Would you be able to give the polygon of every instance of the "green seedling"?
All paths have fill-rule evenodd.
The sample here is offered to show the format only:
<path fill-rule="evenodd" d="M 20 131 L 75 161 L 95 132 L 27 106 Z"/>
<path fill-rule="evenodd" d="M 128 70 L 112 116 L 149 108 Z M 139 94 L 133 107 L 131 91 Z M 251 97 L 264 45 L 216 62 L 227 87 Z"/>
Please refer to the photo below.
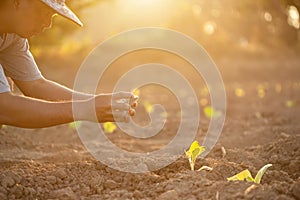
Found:
<path fill-rule="evenodd" d="M 153 111 L 153 105 L 148 102 L 149 101 L 145 101 L 144 100 L 143 105 L 145 109 L 148 113 L 152 113 Z"/>
<path fill-rule="evenodd" d="M 264 166 L 260 169 L 255 177 L 254 182 L 258 184 L 260 184 L 262 177 L 268 168 L 272 166 L 272 164 L 268 164 Z"/>
<path fill-rule="evenodd" d="M 268 89 L 268 85 L 264 84 L 259 84 L 256 89 L 257 89 L 257 94 L 259 98 L 264 98 L 266 94 L 266 89 Z"/>
<path fill-rule="evenodd" d="M 245 91 L 241 88 L 236 88 L 235 90 L 235 94 L 237 97 L 241 97 L 240 98 L 245 96 Z"/>
<path fill-rule="evenodd" d="M 285 106 L 289 108 L 291 108 L 295 106 L 295 101 L 291 100 L 289 100 L 285 102 Z"/>
<path fill-rule="evenodd" d="M 205 147 L 198 145 L 200 144 L 196 141 L 194 141 L 191 145 L 188 151 L 185 151 L 185 153 L 189 160 L 190 166 L 192 171 L 194 171 L 195 162 L 198 156 L 204 152 L 205 151 Z"/>
<path fill-rule="evenodd" d="M 215 116 L 215 111 L 211 106 L 207 106 L 205 107 L 204 108 L 204 113 L 206 117 L 210 119 L 211 118 Z"/>
<path fill-rule="evenodd" d="M 201 96 L 205 97 L 209 95 L 209 91 L 207 87 L 203 87 L 202 89 L 201 87 L 200 94 Z"/>
<path fill-rule="evenodd" d="M 163 118 L 167 118 L 168 117 L 168 113 L 167 112 L 164 112 L 160 113 L 160 116 Z"/>
<path fill-rule="evenodd" d="M 113 133 L 117 127 L 116 126 L 114 123 L 110 122 L 107 122 L 103 124 L 103 128 L 105 133 Z"/>
<path fill-rule="evenodd" d="M 282 87 L 281 84 L 276 84 L 275 86 L 275 90 L 278 94 L 279 93 L 282 91 Z"/>
<path fill-rule="evenodd" d="M 140 96 L 140 90 L 136 88 L 132 90 L 132 93 L 136 96 Z"/>
<path fill-rule="evenodd" d="M 218 117 L 222 115 L 222 113 L 220 111 L 216 110 L 212 107 L 210 106 L 206 106 L 206 108 L 205 106 L 203 110 L 205 115 L 208 119 L 210 119 L 216 117 Z"/>
<path fill-rule="evenodd" d="M 79 128 L 81 125 L 81 121 L 74 121 L 76 122 L 69 123 L 69 128 L 74 129 Z"/>
<path fill-rule="evenodd" d="M 248 182 L 253 182 L 259 184 L 260 184 L 262 177 L 268 168 L 272 166 L 272 164 L 267 164 L 260 169 L 254 179 L 248 169 L 244 170 L 241 172 L 229 178 L 226 179 L 229 181 L 241 181 L 246 180 Z"/>

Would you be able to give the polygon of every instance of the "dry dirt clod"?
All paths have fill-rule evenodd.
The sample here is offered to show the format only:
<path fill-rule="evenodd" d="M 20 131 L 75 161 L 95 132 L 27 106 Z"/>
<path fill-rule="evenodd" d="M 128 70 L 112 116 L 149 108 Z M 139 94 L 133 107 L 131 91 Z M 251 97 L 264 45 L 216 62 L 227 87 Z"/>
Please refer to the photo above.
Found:
<path fill-rule="evenodd" d="M 26 188 L 24 188 L 24 194 L 27 196 L 31 197 L 35 195 L 36 195 L 36 193 L 35 189 L 28 187 Z"/>
<path fill-rule="evenodd" d="M 8 196 L 2 193 L 0 193 L 0 199 L 6 199 L 7 197 Z"/>
<path fill-rule="evenodd" d="M 7 190 L 4 188 L 0 186 L 0 194 L 5 194 L 6 195 L 7 194 Z"/>
<path fill-rule="evenodd" d="M 107 180 L 104 184 L 104 187 L 107 189 L 114 189 L 118 187 L 118 185 L 115 181 L 111 180 Z"/>
<path fill-rule="evenodd" d="M 89 200 L 99 200 L 103 199 L 103 195 L 95 194 L 97 195 L 92 195 L 88 198 L 84 198 L 84 199 Z M 83 199 L 83 198 L 82 197 L 82 199 Z"/>
<path fill-rule="evenodd" d="M 102 178 L 99 176 L 95 176 L 91 178 L 90 185 L 91 188 L 96 188 L 100 185 L 102 184 Z"/>
<path fill-rule="evenodd" d="M 56 184 L 56 177 L 54 176 L 47 176 L 46 179 L 49 183 L 53 185 L 54 184 Z"/>
<path fill-rule="evenodd" d="M 70 187 L 65 188 L 56 190 L 53 193 L 52 191 L 51 198 L 62 199 L 76 199 L 76 195 L 75 194 Z"/>
<path fill-rule="evenodd" d="M 91 190 L 89 186 L 84 185 L 84 187 L 83 185 L 80 189 L 80 194 L 86 196 L 90 193 Z"/>
<path fill-rule="evenodd" d="M 280 135 L 281 137 L 286 138 L 290 137 L 290 135 L 284 132 L 281 132 Z"/>
<path fill-rule="evenodd" d="M 4 176 L 1 181 L 1 185 L 4 187 L 11 187 L 15 185 L 15 182 L 13 178 L 9 176 Z"/>
<path fill-rule="evenodd" d="M 179 196 L 176 190 L 171 190 L 167 191 L 158 196 L 158 198 L 156 199 L 161 200 L 170 200 L 179 199 Z"/>
<path fill-rule="evenodd" d="M 136 199 L 140 199 L 144 196 L 143 195 L 139 190 L 135 190 L 133 194 L 133 197 Z"/>
<path fill-rule="evenodd" d="M 63 179 L 67 177 L 67 174 L 65 170 L 61 168 L 59 169 L 54 172 L 54 176 L 55 176 L 63 180 Z"/>
<path fill-rule="evenodd" d="M 0 199 L 6 199 L 7 197 L 8 191 L 4 188 L 0 186 Z"/>
<path fill-rule="evenodd" d="M 22 185 L 16 184 L 15 186 L 10 189 L 10 193 L 14 194 L 16 198 L 21 198 L 23 196 L 24 188 Z"/>
<path fill-rule="evenodd" d="M 294 197 L 298 200 L 300 200 L 300 180 L 297 180 L 299 181 L 295 183 L 292 187 L 292 193 Z"/>
<path fill-rule="evenodd" d="M 9 172 L 5 172 L 5 176 L 8 177 L 12 178 L 14 180 L 15 184 L 17 184 L 21 182 L 21 176 L 20 176 L 17 174 L 11 171 L 7 171 Z"/>

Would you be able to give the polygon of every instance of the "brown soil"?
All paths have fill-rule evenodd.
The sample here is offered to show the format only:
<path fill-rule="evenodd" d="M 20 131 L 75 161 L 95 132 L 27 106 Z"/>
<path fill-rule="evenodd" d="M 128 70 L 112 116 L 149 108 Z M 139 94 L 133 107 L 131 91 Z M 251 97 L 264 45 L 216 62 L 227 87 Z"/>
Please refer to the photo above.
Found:
<path fill-rule="evenodd" d="M 221 59 L 217 61 L 225 83 L 228 104 L 226 122 L 221 136 L 217 144 L 207 157 L 196 161 L 196 170 L 204 164 L 213 168 L 211 172 L 203 171 L 199 172 L 190 170 L 189 164 L 183 153 L 181 158 L 163 169 L 143 174 L 134 174 L 121 172 L 110 168 L 102 164 L 91 156 L 82 144 L 76 132 L 67 125 L 35 130 L 29 130 L 12 127 L 7 127 L 0 130 L 0 199 L 223 199 L 300 199 L 300 76 L 300 59 L 238 59 Z M 178 117 L 169 117 L 165 127 L 160 135 L 148 140 L 140 141 L 125 135 L 119 129 L 107 136 L 117 145 L 127 150 L 145 152 L 159 148 L 172 138 L 178 127 Z M 264 175 L 260 185 L 242 181 L 238 182 L 227 182 L 227 178 L 245 169 L 249 169 L 254 176 L 262 166 L 269 163 L 273 164 Z M 200 122 L 199 134 L 196 139 L 202 140 L 201 134 L 206 132 L 209 120 L 203 118 Z M 135 120 L 141 123 L 147 122 L 148 118 L 144 116 L 142 106 L 137 111 L 138 115 Z M 166 109 L 175 116 L 178 108 L 176 103 L 167 105 Z M 264 85 L 265 96 L 261 99 L 257 94 L 257 85 Z M 245 97 L 236 97 L 235 88 L 243 88 Z M 151 99 L 146 89 L 143 99 Z M 221 148 L 224 147 L 227 153 L 223 158 Z M 162 94 L 162 101 L 169 101 Z"/>

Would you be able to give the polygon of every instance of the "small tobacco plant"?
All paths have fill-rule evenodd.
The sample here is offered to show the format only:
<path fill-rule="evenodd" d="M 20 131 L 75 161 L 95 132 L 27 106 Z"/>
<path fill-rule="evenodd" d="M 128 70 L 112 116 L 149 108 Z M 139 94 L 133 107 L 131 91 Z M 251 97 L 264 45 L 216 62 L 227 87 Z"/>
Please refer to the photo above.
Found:
<path fill-rule="evenodd" d="M 70 123 L 69 124 L 69 128 L 74 129 L 75 131 L 75 129 L 80 127 L 82 122 L 80 121 L 75 121 Z"/>
<path fill-rule="evenodd" d="M 107 123 L 103 123 L 103 128 L 105 133 L 113 133 L 117 127 L 116 126 L 114 123 L 110 122 L 105 122 Z"/>
<path fill-rule="evenodd" d="M 229 181 L 241 181 L 246 180 L 248 182 L 253 182 L 259 184 L 262 178 L 262 177 L 268 168 L 272 166 L 272 164 L 267 164 L 260 169 L 254 179 L 248 169 L 244 170 L 241 172 L 229 178 L 226 179 Z"/>
<path fill-rule="evenodd" d="M 194 141 L 191 145 L 188 151 L 185 151 L 185 153 L 189 160 L 190 166 L 192 171 L 194 171 L 195 162 L 198 156 L 204 152 L 205 151 L 205 147 L 204 146 L 200 146 L 198 142 L 196 141 Z M 199 170 L 206 169 L 210 168 L 205 166 L 204 166 L 199 169 Z"/>

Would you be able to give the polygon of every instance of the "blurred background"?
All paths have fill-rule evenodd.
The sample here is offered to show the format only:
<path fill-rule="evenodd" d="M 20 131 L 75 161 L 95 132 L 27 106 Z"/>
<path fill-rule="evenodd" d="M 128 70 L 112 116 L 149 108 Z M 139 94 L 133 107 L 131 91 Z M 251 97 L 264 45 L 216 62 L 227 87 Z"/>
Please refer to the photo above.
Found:
<path fill-rule="evenodd" d="M 134 28 L 152 26 L 172 29 L 188 35 L 200 43 L 217 62 L 221 59 L 235 59 L 243 57 L 254 59 L 264 57 L 273 58 L 297 57 L 300 52 L 300 30 L 299 20 L 300 0 L 209 0 L 94 0 L 88 0 L 74 1 L 70 0 L 66 3 L 77 13 L 84 23 L 84 27 L 80 28 L 60 16 L 54 17 L 52 28 L 40 35 L 30 39 L 31 49 L 43 73 L 47 77 L 71 86 L 77 69 L 88 54 L 99 43 L 118 33 Z M 132 56 L 133 61 L 138 57 Z M 68 75 L 68 80 L 64 79 Z"/>
<path fill-rule="evenodd" d="M 36 37 L 30 39 L 31 49 L 37 60 L 44 60 L 54 56 L 66 60 L 70 57 L 75 58 L 80 58 L 102 41 L 117 33 L 138 27 L 153 26 L 174 29 L 190 36 L 204 46 L 210 54 L 214 57 L 242 54 L 268 55 L 276 53 L 299 53 L 300 43 L 299 20 L 300 0 L 245 0 L 241 1 L 235 0 L 213 0 L 209 1 L 201 0 L 93 0 L 88 0 L 74 1 L 70 0 L 66 2 L 80 17 L 85 25 L 82 29 L 59 16 L 54 17 L 53 21 L 53 25 L 51 29 Z"/>

